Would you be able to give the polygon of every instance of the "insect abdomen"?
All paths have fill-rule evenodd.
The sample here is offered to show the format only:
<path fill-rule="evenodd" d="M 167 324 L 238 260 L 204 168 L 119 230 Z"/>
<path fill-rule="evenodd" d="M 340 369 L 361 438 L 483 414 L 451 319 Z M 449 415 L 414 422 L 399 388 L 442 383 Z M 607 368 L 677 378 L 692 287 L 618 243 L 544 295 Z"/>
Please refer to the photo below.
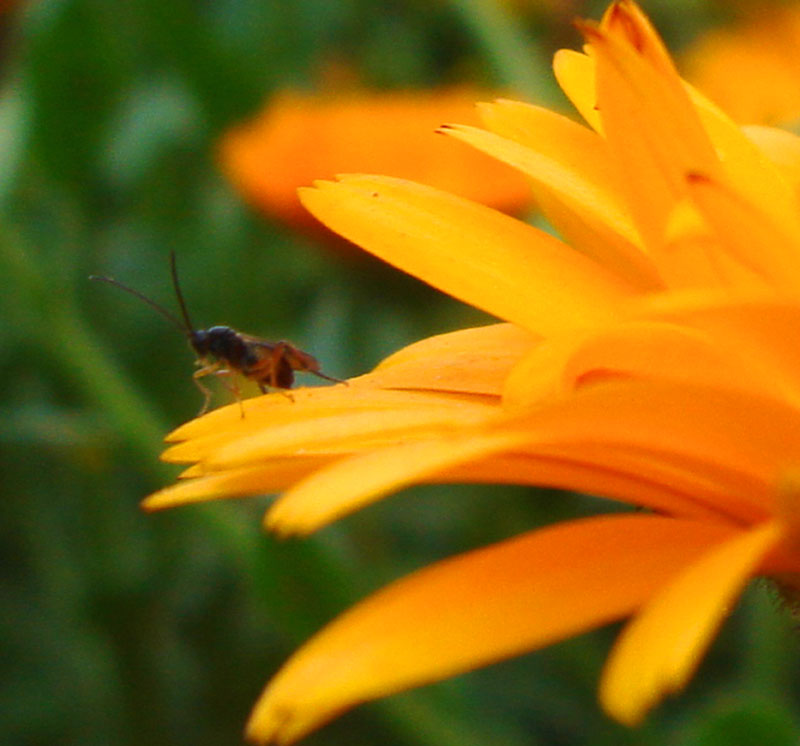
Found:
<path fill-rule="evenodd" d="M 242 367 L 242 373 L 251 379 L 256 380 L 263 391 L 269 388 L 278 388 L 289 389 L 294 385 L 294 372 L 290 363 L 283 354 L 275 354 L 276 350 L 261 346 L 251 348 L 251 358 L 247 367 Z"/>

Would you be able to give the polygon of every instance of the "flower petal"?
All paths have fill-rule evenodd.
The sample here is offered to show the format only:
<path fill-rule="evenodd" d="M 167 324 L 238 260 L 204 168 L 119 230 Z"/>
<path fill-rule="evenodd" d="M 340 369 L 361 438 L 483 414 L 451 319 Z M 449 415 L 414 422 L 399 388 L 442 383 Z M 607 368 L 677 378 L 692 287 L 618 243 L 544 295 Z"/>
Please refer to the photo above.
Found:
<path fill-rule="evenodd" d="M 493 324 L 434 336 L 413 344 L 393 354 L 381 362 L 372 373 L 366 375 L 362 379 L 378 387 L 408 390 L 415 389 L 444 392 L 456 392 L 500 396 L 508 373 L 518 358 L 526 353 L 538 343 L 538 337 L 517 326 L 509 324 Z"/>
<path fill-rule="evenodd" d="M 576 349 L 564 367 L 561 380 L 565 391 L 590 382 L 626 377 L 677 381 L 750 390 L 757 393 L 768 394 L 774 390 L 773 381 L 765 375 L 760 366 L 754 366 L 746 353 L 727 341 L 700 331 L 676 324 L 648 321 L 637 321 L 624 323 L 602 332 L 592 335 Z M 726 370 L 725 380 L 720 380 L 720 370 Z"/>
<path fill-rule="evenodd" d="M 514 158 L 508 161 L 530 175 L 537 204 L 548 220 L 568 243 L 626 278 L 638 288 L 652 289 L 663 285 L 652 262 L 642 250 L 641 241 L 628 211 L 618 166 L 611 160 L 604 138 L 562 115 L 544 108 L 517 101 L 499 100 L 489 104 L 479 104 L 480 116 L 491 131 L 522 146 L 528 153 L 504 153 L 490 149 L 487 142 L 482 148 L 500 158 Z"/>
<path fill-rule="evenodd" d="M 745 475 L 716 472 L 706 464 L 685 463 L 674 457 L 669 459 L 622 451 L 607 447 L 531 446 L 529 433 L 499 431 L 464 432 L 458 436 L 391 446 L 324 464 L 285 493 L 267 514 L 267 527 L 285 534 L 306 534 L 378 500 L 390 492 L 417 482 L 446 483 L 481 482 L 527 484 L 587 493 L 661 511 L 670 516 L 728 522 L 737 526 L 763 516 L 763 512 L 736 498 L 728 486 L 729 481 L 752 498 L 760 492 Z M 166 498 L 170 499 L 179 486 L 166 490 Z M 257 484 L 260 478 L 255 474 L 244 476 Z M 202 494 L 215 484 L 205 485 L 199 485 Z M 263 469 L 269 475 L 273 470 L 266 463 Z M 195 491 L 190 488 L 186 492 L 194 498 Z"/>
<path fill-rule="evenodd" d="M 330 228 L 384 260 L 467 303 L 542 335 L 591 324 L 614 313 L 619 302 L 633 291 L 602 268 L 548 234 L 488 208 L 421 185 L 385 177 L 352 175 L 340 177 L 340 182 L 318 182 L 315 188 L 302 190 L 301 197 L 305 206 Z"/>
<path fill-rule="evenodd" d="M 723 166 L 727 180 L 737 192 L 780 225 L 798 226 L 796 194 L 781 168 L 773 162 L 768 153 L 760 148 L 757 140 L 736 123 L 723 111 L 699 92 L 686 83 L 686 88 Z"/>
<path fill-rule="evenodd" d="M 723 111 L 697 90 L 684 82 L 684 87 L 731 183 L 754 204 L 780 222 L 797 220 L 795 209 L 797 189 L 791 190 L 789 186 L 798 182 L 796 146 L 790 139 L 797 137 L 782 130 L 772 130 L 774 136 L 768 137 L 764 132 L 767 128 L 741 128 Z M 596 100 L 597 63 L 593 57 L 570 50 L 562 50 L 556 54 L 554 69 L 564 91 L 595 131 L 602 132 L 599 110 Z M 622 173 L 637 174 L 627 169 Z M 694 168 L 689 160 L 685 166 Z"/>
<path fill-rule="evenodd" d="M 664 233 L 668 218 L 675 205 L 686 193 L 685 174 L 690 171 L 717 174 L 719 163 L 709 139 L 677 74 L 667 74 L 662 66 L 655 66 L 631 45 L 589 24 L 581 24 L 581 29 L 591 46 L 597 65 L 597 100 L 610 152 L 626 177 L 623 183 L 627 188 L 627 201 L 640 233 L 658 266 L 669 261 L 670 255 L 663 253 Z"/>
<path fill-rule="evenodd" d="M 538 140 L 533 144 L 527 136 L 524 143 L 473 127 L 461 125 L 447 125 L 440 130 L 519 169 L 533 180 L 534 193 L 548 218 L 555 218 L 554 225 L 571 244 L 617 272 L 632 284 L 643 289 L 659 288 L 663 285 L 654 267 L 640 248 L 640 239 L 625 206 L 614 187 L 617 176 L 610 164 L 601 162 L 606 147 L 597 135 L 563 118 L 562 126 L 548 138 L 546 124 L 554 125 L 545 115 L 535 113 L 534 107 L 526 123 Z M 507 116 L 502 120 L 508 130 Z M 519 111 L 514 120 L 519 123 Z M 485 111 L 494 111 L 486 106 Z"/>
<path fill-rule="evenodd" d="M 661 697 L 682 687 L 698 665 L 700 658 L 736 596 L 766 553 L 778 544 L 781 532 L 777 523 L 771 522 L 756 529 L 726 540 L 693 563 L 651 601 L 624 630 L 613 649 L 604 673 L 600 689 L 600 701 L 610 714 L 625 724 L 634 725 L 641 721 L 648 709 Z"/>
<path fill-rule="evenodd" d="M 485 457 L 521 444 L 527 437 L 524 433 L 499 431 L 483 433 L 467 432 L 458 436 L 408 443 L 358 455 L 338 461 L 327 468 L 318 470 L 294 486 L 277 501 L 266 516 L 266 527 L 284 534 L 304 534 L 309 533 L 345 514 L 356 510 L 390 492 L 424 480 L 431 475 L 466 461 Z"/>
<path fill-rule="evenodd" d="M 744 133 L 773 164 L 777 166 L 786 181 L 791 185 L 795 199 L 800 193 L 800 137 L 792 132 L 775 128 L 751 125 L 741 129 Z"/>
<path fill-rule="evenodd" d="M 331 623 L 296 653 L 272 681 L 256 705 L 247 728 L 248 737 L 259 742 L 290 743 L 354 704 L 464 671 L 560 640 L 633 612 L 673 574 L 730 533 L 719 525 L 638 515 L 588 519 L 537 531 L 430 566 L 381 590 Z"/>
<path fill-rule="evenodd" d="M 784 401 L 769 396 L 705 385 L 659 381 L 610 382 L 582 388 L 563 400 L 543 405 L 517 421 L 516 425 L 530 433 L 529 447 L 534 454 L 539 446 L 558 449 L 565 458 L 572 454 L 577 460 L 586 449 L 606 449 L 609 466 L 615 468 L 615 454 L 647 453 L 655 464 L 663 463 L 685 468 L 688 464 L 700 474 L 706 474 L 730 490 L 729 497 L 722 496 L 717 507 L 721 515 L 747 515 L 749 520 L 765 520 L 774 508 L 774 484 L 779 475 L 792 465 L 800 462 L 800 411 Z"/>
<path fill-rule="evenodd" d="M 769 6 L 740 7 L 744 21 L 727 27 L 716 27 L 700 36 L 689 49 L 684 61 L 690 79 L 724 107 L 738 122 L 789 123 L 800 114 L 800 102 L 796 61 L 797 40 L 800 35 L 800 14 L 795 3 L 777 3 Z"/>
<path fill-rule="evenodd" d="M 555 53 L 553 65 L 554 73 L 559 85 L 586 122 L 599 134 L 604 133 L 603 123 L 597 106 L 596 81 L 596 68 L 595 61 L 586 54 L 568 49 L 562 49 Z"/>
<path fill-rule="evenodd" d="M 475 103 L 487 93 L 466 87 L 425 91 L 334 91 L 312 96 L 290 91 L 276 94 L 256 117 L 226 132 L 219 145 L 220 166 L 249 201 L 284 220 L 301 226 L 312 221 L 297 199 L 297 189 L 317 178 L 332 178 L 344 169 L 390 174 L 423 182 L 508 212 L 520 211 L 530 204 L 530 194 L 523 178 L 498 162 L 453 143 L 443 143 L 433 132 L 444 121 L 476 122 Z"/>
<path fill-rule="evenodd" d="M 670 84 L 674 85 L 678 77 L 677 70 L 667 49 L 655 28 L 636 2 L 632 0 L 614 0 L 606 10 L 600 23 L 601 30 L 629 44 L 644 59 L 663 75 Z"/>
<path fill-rule="evenodd" d="M 390 427 L 395 411 L 405 415 L 409 423 L 416 420 L 418 424 L 428 421 L 448 422 L 448 416 L 453 422 L 492 413 L 496 407 L 495 400 L 491 397 L 452 393 L 382 390 L 363 378 L 351 379 L 349 386 L 334 386 L 292 390 L 291 397 L 285 394 L 271 394 L 247 400 L 245 404 L 246 417 L 242 417 L 235 405 L 211 412 L 178 428 L 169 437 L 170 442 L 178 443 L 165 451 L 161 459 L 175 463 L 203 461 L 215 453 L 220 446 L 256 436 L 268 429 L 288 427 L 297 435 L 306 425 L 312 428 L 318 420 L 334 426 L 338 417 L 364 423 L 369 417 L 382 418 Z M 348 446 L 341 441 L 337 450 L 348 452 Z"/>
<path fill-rule="evenodd" d="M 721 182 L 701 172 L 691 172 L 686 175 L 690 194 L 701 213 L 731 255 L 762 278 L 769 285 L 779 290 L 795 293 L 800 289 L 800 265 L 797 260 L 800 249 L 800 226 L 786 222 L 777 225 L 767 214 Z"/>
<path fill-rule="evenodd" d="M 790 343 L 800 325 L 800 304 L 795 299 L 760 293 L 731 296 L 715 294 L 691 296 L 673 295 L 643 299 L 641 306 L 642 313 L 650 318 L 670 321 L 683 327 L 700 330 L 717 340 L 720 345 L 737 349 L 742 359 L 748 361 L 751 371 L 750 378 L 754 375 L 762 379 L 774 395 L 796 402 L 800 399 L 800 347 Z"/>
<path fill-rule="evenodd" d="M 174 446 L 165 453 L 165 459 L 178 462 L 202 460 L 206 469 L 215 470 L 240 467 L 261 459 L 294 454 L 335 453 L 347 453 L 355 449 L 373 447 L 402 440 L 426 439 L 436 434 L 447 434 L 456 428 L 483 422 L 497 415 L 497 406 L 463 401 L 431 401 L 428 406 L 421 406 L 369 411 L 360 410 L 335 412 L 327 415 L 319 411 L 305 418 L 281 423 L 262 423 L 251 431 L 234 438 L 232 434 L 206 442 L 191 441 Z"/>
<path fill-rule="evenodd" d="M 430 481 L 438 483 L 465 482 L 511 483 L 553 488 L 594 495 L 653 510 L 673 517 L 727 522 L 739 526 L 764 515 L 749 504 L 732 500 L 724 476 L 704 465 L 689 462 L 681 463 L 674 459 L 670 462 L 639 452 L 623 452 L 602 447 L 583 447 L 578 454 L 574 448 L 553 446 L 537 446 L 535 451 L 503 453 L 485 459 L 464 463 L 435 475 Z M 747 490 L 751 483 L 739 477 L 736 482 L 742 490 Z"/>
<path fill-rule="evenodd" d="M 193 478 L 181 479 L 177 484 L 166 487 L 152 494 L 143 500 L 141 505 L 144 510 L 152 511 L 221 498 L 230 498 L 263 494 L 271 494 L 282 490 L 318 469 L 343 456 L 339 454 L 319 454 L 312 456 L 301 456 L 271 459 L 263 464 L 207 474 Z"/>

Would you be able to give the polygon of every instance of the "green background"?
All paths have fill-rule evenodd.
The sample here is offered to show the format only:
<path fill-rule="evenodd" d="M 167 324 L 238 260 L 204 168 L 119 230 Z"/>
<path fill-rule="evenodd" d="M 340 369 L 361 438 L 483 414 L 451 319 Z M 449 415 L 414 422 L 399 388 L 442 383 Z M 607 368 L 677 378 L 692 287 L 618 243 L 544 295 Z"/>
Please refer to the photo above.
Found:
<path fill-rule="evenodd" d="M 326 59 L 346 60 L 374 88 L 423 87 L 467 80 L 517 90 L 530 100 L 563 106 L 549 74 L 549 57 L 557 47 L 580 44 L 568 23 L 574 11 L 598 18 L 602 5 L 581 3 L 553 16 L 534 8 L 514 19 L 506 6 L 477 0 L 374 2 L 370 0 L 45 0 L 18 4 L 0 19 L 0 278 L 0 381 L 0 554 L 0 744 L 220 746 L 239 743 L 248 711 L 267 680 L 294 647 L 364 594 L 423 564 L 557 520 L 613 508 L 601 501 L 532 489 L 465 486 L 411 489 L 302 541 L 276 541 L 259 528 L 266 498 L 193 507 L 147 516 L 137 508 L 141 497 L 172 480 L 176 471 L 158 462 L 163 434 L 195 414 L 201 399 L 189 379 L 193 359 L 183 339 L 149 308 L 110 288 L 86 282 L 90 273 L 110 274 L 171 305 L 167 255 L 175 250 L 193 317 L 203 326 L 220 323 L 272 338 L 289 338 L 318 357 L 332 376 L 357 375 L 405 343 L 483 320 L 480 315 L 379 264 L 337 254 L 260 216 L 244 205 L 215 167 L 215 144 L 228 127 L 254 113 L 271 91 L 291 86 L 309 88 Z M 595 744 L 796 744 L 800 739 L 798 644 L 790 623 L 764 587 L 750 589 L 685 694 L 658 709 L 642 729 L 629 731 L 609 721 L 594 703 L 598 673 L 615 631 L 608 628 L 513 661 L 359 708 L 307 739 L 308 744 L 423 744 L 453 746 Z M 645 4 L 673 47 L 721 19 L 720 5 L 662 0 Z"/>

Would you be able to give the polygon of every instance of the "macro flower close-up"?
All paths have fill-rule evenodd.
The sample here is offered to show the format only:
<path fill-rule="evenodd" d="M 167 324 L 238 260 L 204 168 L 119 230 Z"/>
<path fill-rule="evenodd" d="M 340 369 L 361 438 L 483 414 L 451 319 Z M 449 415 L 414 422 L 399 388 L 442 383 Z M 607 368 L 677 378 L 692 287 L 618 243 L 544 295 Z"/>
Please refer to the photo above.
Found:
<path fill-rule="evenodd" d="M 307 642 L 275 676 L 255 706 L 246 733 L 256 742 L 290 743 L 358 703 L 531 651 L 616 620 L 630 618 L 608 656 L 599 686 L 600 703 L 612 718 L 635 726 L 661 698 L 685 686 L 743 588 L 752 577 L 769 576 L 789 599 L 800 590 L 800 358 L 795 336 L 800 320 L 799 139 L 785 131 L 741 127 L 679 76 L 659 36 L 635 2 L 618 0 L 599 21 L 577 23 L 586 44 L 582 51 L 560 50 L 554 60 L 555 76 L 584 122 L 531 104 L 503 99 L 478 105 L 484 128 L 452 123 L 440 127 L 441 138 L 454 138 L 522 172 L 555 235 L 487 207 L 423 184 L 386 176 L 351 173 L 301 189 L 301 203 L 324 225 L 381 260 L 498 319 L 495 323 L 430 337 L 399 350 L 368 373 L 342 384 L 271 394 L 210 412 L 172 432 L 164 460 L 188 465 L 180 481 L 145 500 L 149 510 L 226 497 L 281 493 L 266 515 L 265 526 L 281 535 L 308 534 L 399 489 L 417 483 L 476 482 L 547 486 L 592 495 L 639 509 L 556 523 L 439 562 L 394 582 L 350 609 Z"/>

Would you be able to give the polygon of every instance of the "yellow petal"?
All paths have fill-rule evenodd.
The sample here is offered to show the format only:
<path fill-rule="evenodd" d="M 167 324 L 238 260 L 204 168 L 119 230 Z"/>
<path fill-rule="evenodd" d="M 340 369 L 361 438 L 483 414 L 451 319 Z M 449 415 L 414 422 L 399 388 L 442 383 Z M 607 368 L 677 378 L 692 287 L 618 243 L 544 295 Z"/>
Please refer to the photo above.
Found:
<path fill-rule="evenodd" d="M 643 300 L 641 306 L 643 314 L 653 319 L 668 320 L 683 326 L 700 330 L 718 340 L 719 344 L 735 348 L 751 368 L 751 375 L 762 379 L 777 398 L 785 398 L 794 404 L 800 399 L 800 348 L 792 342 L 797 329 L 800 325 L 800 303 L 791 298 L 775 297 L 771 292 L 769 295 L 715 296 L 667 296 Z"/>
<path fill-rule="evenodd" d="M 636 3 L 631 0 L 616 0 L 608 8 L 598 29 L 592 23 L 580 25 L 587 36 L 598 65 L 598 91 L 606 85 L 614 86 L 613 80 L 604 80 L 613 70 L 620 75 L 619 82 L 635 91 L 645 94 L 641 101 L 644 106 L 654 105 L 656 113 L 659 106 L 670 107 L 674 121 L 669 122 L 679 140 L 683 140 L 682 147 L 675 153 L 677 157 L 686 157 L 689 162 L 707 162 L 710 166 L 716 162 L 696 112 L 689 104 L 689 99 L 669 52 L 652 24 Z M 650 125 L 658 123 L 649 117 L 651 112 L 641 112 Z M 648 89 L 648 83 L 658 80 L 658 88 L 654 91 Z M 607 126 L 609 121 L 601 109 L 601 115 Z M 620 96 L 624 91 L 616 90 L 613 95 Z M 661 144 L 653 143 L 657 149 Z"/>
<path fill-rule="evenodd" d="M 661 697 L 682 687 L 696 668 L 703 653 L 734 600 L 765 554 L 776 545 L 781 535 L 777 523 L 769 523 L 754 530 L 726 540 L 693 563 L 662 590 L 636 617 L 623 632 L 613 650 L 604 672 L 600 689 L 600 701 L 610 714 L 625 724 L 634 725 L 641 721 L 649 708 Z"/>
<path fill-rule="evenodd" d="M 274 458 L 260 465 L 222 471 L 192 478 L 181 479 L 177 484 L 166 487 L 148 496 L 141 504 L 144 510 L 152 511 L 221 498 L 230 498 L 263 494 L 271 494 L 281 491 L 316 470 L 341 457 L 339 454 L 321 454 L 312 456 L 298 456 L 281 459 Z"/>
<path fill-rule="evenodd" d="M 533 180 L 536 199 L 542 198 L 543 208 L 554 208 L 554 200 L 569 209 L 551 210 L 560 221 L 555 225 L 576 248 L 599 260 L 601 264 L 642 289 L 654 289 L 662 285 L 653 266 L 639 248 L 640 239 L 624 206 L 613 187 L 617 175 L 606 167 L 607 174 L 593 173 L 592 164 L 598 165 L 598 154 L 604 153 L 604 145 L 596 135 L 585 130 L 586 135 L 597 141 L 590 143 L 567 135 L 583 129 L 571 122 L 572 130 L 566 127 L 561 137 L 554 136 L 551 142 L 545 135 L 535 148 L 477 128 L 460 125 L 447 125 L 442 131 L 519 169 Z M 546 133 L 531 122 L 532 131 Z M 588 245 L 574 242 L 588 240 Z M 543 119 L 536 114 L 533 119 Z"/>
<path fill-rule="evenodd" d="M 636 321 L 628 322 L 591 336 L 575 350 L 564 367 L 560 382 L 565 390 L 590 383 L 624 377 L 675 381 L 748 390 L 767 395 L 774 391 L 774 380 L 759 366 L 754 366 L 748 354 L 752 350 L 741 350 L 726 340 L 712 337 L 703 332 L 678 325 L 659 322 Z M 720 380 L 720 370 L 727 371 L 724 379 Z"/>
<path fill-rule="evenodd" d="M 718 161 L 710 141 L 679 78 L 653 65 L 630 45 L 588 24 L 582 24 L 581 29 L 589 42 L 597 62 L 597 100 L 610 152 L 625 176 L 628 203 L 640 233 L 658 264 L 669 261 L 669 256 L 661 253 L 667 219 L 675 204 L 686 194 L 685 175 L 688 171 L 701 171 L 711 174 L 717 173 Z"/>
<path fill-rule="evenodd" d="M 456 392 L 500 396 L 509 371 L 518 359 L 538 343 L 538 337 L 519 327 L 509 324 L 495 324 L 433 336 L 408 346 L 382 361 L 373 372 L 364 376 L 364 380 L 380 388 L 417 389 L 444 392 Z"/>
<path fill-rule="evenodd" d="M 742 4 L 739 8 L 744 21 L 726 28 L 715 27 L 701 36 L 690 47 L 685 60 L 689 78 L 718 102 L 738 121 L 768 124 L 790 122 L 800 114 L 800 101 L 796 60 L 798 39 L 800 35 L 800 14 L 795 3 L 776 3 L 762 6 Z"/>
<path fill-rule="evenodd" d="M 793 190 L 789 187 L 798 182 L 797 165 L 787 165 L 797 163 L 796 146 L 791 140 L 797 137 L 781 130 L 773 130 L 773 137 L 763 133 L 767 128 L 741 128 L 722 110 L 696 89 L 684 82 L 684 87 L 731 183 L 753 202 L 779 222 L 796 220 L 796 203 L 797 187 Z M 561 50 L 556 56 L 555 69 L 559 82 L 573 103 L 596 131 L 602 131 L 596 97 L 596 60 L 590 56 L 569 50 Z M 768 162 L 768 157 L 777 162 L 778 168 Z M 625 141 L 624 133 L 620 140 Z"/>
<path fill-rule="evenodd" d="M 670 257 L 670 262 L 662 267 L 668 287 L 675 289 L 700 288 L 706 289 L 723 288 L 735 291 L 741 288 L 751 288 L 763 283 L 755 273 L 732 256 L 704 220 L 696 206 L 687 198 L 679 201 L 671 214 L 666 229 L 664 250 Z"/>
<path fill-rule="evenodd" d="M 726 113 L 686 83 L 686 89 L 714 146 L 725 172 L 728 181 L 734 189 L 768 215 L 777 223 L 796 226 L 798 222 L 796 194 L 781 170 L 742 127 L 738 126 Z"/>
<path fill-rule="evenodd" d="M 448 293 L 505 320 L 512 321 L 536 333 L 546 334 L 591 324 L 614 313 L 617 304 L 632 291 L 605 270 L 551 236 L 496 211 L 414 183 L 382 177 L 352 175 L 342 177 L 338 183 L 319 182 L 314 189 L 303 189 L 301 196 L 306 207 L 327 226 L 382 259 Z"/>
<path fill-rule="evenodd" d="M 597 104 L 596 79 L 596 69 L 595 62 L 589 55 L 568 49 L 562 49 L 555 54 L 553 63 L 554 73 L 561 88 L 584 119 L 596 132 L 603 134 L 604 128 Z"/>
<path fill-rule="evenodd" d="M 244 418 L 238 413 L 217 410 L 183 425 L 170 435 L 169 440 L 177 443 L 162 454 L 162 460 L 177 463 L 200 461 L 210 457 L 220 447 L 258 434 L 271 428 L 290 427 L 296 433 L 306 425 L 313 428 L 317 420 L 333 424 L 339 416 L 346 418 L 361 414 L 390 421 L 396 412 L 405 413 L 409 421 L 424 422 L 426 418 L 442 421 L 452 412 L 454 420 L 491 411 L 493 400 L 489 397 L 422 391 L 402 391 L 382 390 L 361 379 L 352 379 L 349 386 L 336 386 L 293 390 L 290 397 L 284 394 L 273 394 L 244 401 L 246 414 Z M 347 451 L 347 444 L 339 443 L 340 450 Z"/>
<path fill-rule="evenodd" d="M 563 393 L 562 374 L 565 365 L 574 352 L 584 340 L 600 332 L 597 328 L 588 332 L 578 332 L 571 334 L 565 334 L 546 339 L 519 359 L 507 377 L 503 394 L 503 405 L 510 413 L 519 410 L 524 411 L 541 404 Z"/>
<path fill-rule="evenodd" d="M 243 466 L 258 460 L 283 455 L 340 452 L 345 453 L 355 449 L 375 447 L 405 440 L 426 439 L 436 435 L 445 435 L 459 428 L 485 422 L 497 415 L 498 407 L 489 405 L 463 402 L 452 403 L 442 402 L 433 406 L 390 410 L 341 412 L 328 416 L 318 416 L 304 421 L 292 422 L 274 426 L 265 422 L 261 428 L 238 439 L 230 439 L 204 458 L 204 465 L 211 470 Z M 178 451 L 182 446 L 175 446 L 173 452 Z"/>
<path fill-rule="evenodd" d="M 488 128 L 502 137 L 512 140 L 544 159 L 546 166 L 543 170 L 520 167 L 531 175 L 537 204 L 549 221 L 569 244 L 625 277 L 637 287 L 651 289 L 661 284 L 653 264 L 643 252 L 640 239 L 625 205 L 619 170 L 610 159 L 605 140 L 594 132 L 559 114 L 544 108 L 517 101 L 500 100 L 489 104 L 479 104 L 479 113 Z M 603 202 L 605 206 L 597 212 L 590 199 L 588 206 L 582 194 L 584 188 Z M 547 174 L 555 168 L 554 179 L 548 179 Z"/>
<path fill-rule="evenodd" d="M 732 505 L 743 502 L 760 511 L 763 519 L 774 507 L 774 479 L 789 465 L 800 462 L 800 411 L 794 406 L 770 396 L 722 388 L 717 386 L 659 381 L 629 381 L 587 386 L 561 401 L 555 401 L 519 419 L 516 424 L 531 433 L 530 447 L 534 452 L 537 445 L 557 447 L 566 458 L 570 447 L 578 458 L 584 447 L 607 447 L 611 459 L 614 453 L 644 452 L 667 463 L 684 464 L 689 462 L 702 471 L 705 465 L 720 476 L 727 473 Z M 761 489 L 751 494 L 750 482 L 761 485 Z M 746 490 L 736 486 L 738 478 L 748 485 Z M 724 501 L 718 507 L 722 514 L 727 506 Z"/>
<path fill-rule="evenodd" d="M 741 128 L 744 133 L 772 163 L 776 165 L 787 182 L 791 185 L 795 201 L 800 194 L 800 137 L 792 132 L 780 129 L 753 125 Z"/>
<path fill-rule="evenodd" d="M 777 289 L 796 293 L 800 288 L 800 264 L 797 260 L 800 249 L 800 227 L 786 223 L 777 224 L 757 207 L 721 182 L 701 172 L 690 172 L 688 176 L 689 193 L 703 216 L 716 233 L 720 241 L 732 256 L 758 275 L 766 284 Z"/>
<path fill-rule="evenodd" d="M 632 613 L 673 573 L 730 533 L 720 526 L 646 516 L 616 516 L 579 521 L 534 532 L 430 566 L 383 589 L 341 616 L 300 649 L 277 675 L 257 703 L 247 728 L 248 737 L 259 742 L 291 743 L 345 709 L 360 702 L 445 677 L 542 646 Z"/>
<path fill-rule="evenodd" d="M 402 444 L 340 460 L 326 468 L 318 470 L 293 487 L 281 497 L 267 514 L 267 527 L 283 534 L 309 533 L 334 520 L 379 499 L 390 492 L 395 491 L 465 461 L 482 458 L 524 442 L 527 436 L 523 433 L 498 431 L 483 433 L 468 432 L 457 436 Z"/>
<path fill-rule="evenodd" d="M 631 0 L 614 0 L 606 10 L 600 24 L 600 28 L 611 36 L 619 39 L 636 50 L 637 54 L 650 63 L 668 81 L 674 85 L 678 76 L 670 54 L 652 23 L 637 4 Z"/>
<path fill-rule="evenodd" d="M 297 189 L 319 178 L 331 178 L 343 170 L 383 173 L 419 181 L 505 211 L 520 211 L 530 204 L 530 193 L 522 177 L 496 161 L 435 137 L 435 128 L 445 121 L 475 122 L 475 102 L 485 96 L 485 92 L 463 88 L 432 90 L 379 92 L 354 91 L 309 95 L 292 92 L 278 93 L 255 118 L 226 132 L 219 145 L 219 160 L 224 172 L 250 202 L 283 220 L 302 226 L 311 220 L 297 198 Z"/>
<path fill-rule="evenodd" d="M 536 446 L 535 451 L 496 454 L 488 458 L 464 463 L 433 476 L 430 481 L 440 483 L 476 482 L 498 484 L 507 483 L 549 487 L 613 499 L 628 504 L 652 509 L 659 513 L 681 518 L 729 523 L 737 527 L 763 518 L 765 512 L 753 506 L 752 501 L 758 495 L 758 486 L 736 475 L 729 475 L 691 461 L 683 463 L 673 458 L 669 462 L 662 458 L 638 451 L 624 452 L 608 447 L 583 445 L 580 449 L 555 446 Z M 726 476 L 743 492 L 747 490 L 750 502 L 735 499 Z"/>

